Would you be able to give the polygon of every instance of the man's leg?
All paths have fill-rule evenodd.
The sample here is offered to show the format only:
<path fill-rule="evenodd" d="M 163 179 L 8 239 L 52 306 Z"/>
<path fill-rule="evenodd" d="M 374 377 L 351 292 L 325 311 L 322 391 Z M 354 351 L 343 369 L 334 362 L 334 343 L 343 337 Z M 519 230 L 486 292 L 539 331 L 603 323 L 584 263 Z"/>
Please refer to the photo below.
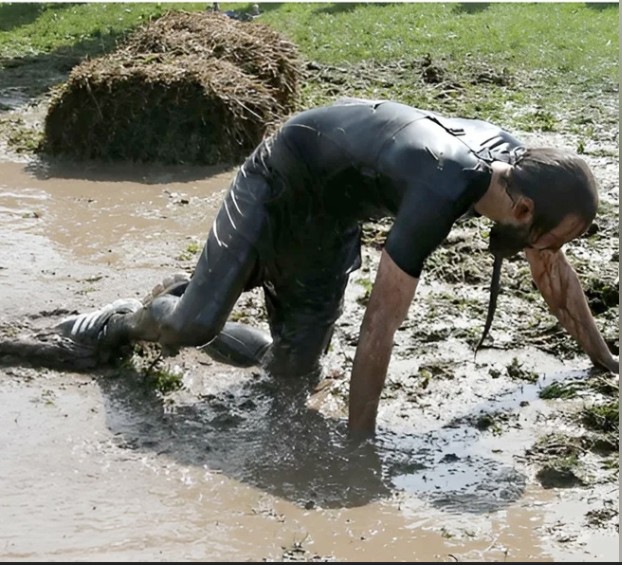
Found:
<path fill-rule="evenodd" d="M 271 190 L 263 176 L 240 173 L 236 177 L 219 211 L 190 281 L 180 292 L 166 292 L 141 305 L 133 301 L 117 301 L 116 307 L 106 307 L 101 311 L 74 317 L 61 323 L 58 327 L 59 333 L 77 342 L 110 348 L 127 341 L 154 341 L 168 347 L 203 346 L 217 337 L 241 292 L 254 285 L 253 278 L 258 268 L 257 244 L 264 235 L 268 220 L 265 203 L 270 197 Z"/>

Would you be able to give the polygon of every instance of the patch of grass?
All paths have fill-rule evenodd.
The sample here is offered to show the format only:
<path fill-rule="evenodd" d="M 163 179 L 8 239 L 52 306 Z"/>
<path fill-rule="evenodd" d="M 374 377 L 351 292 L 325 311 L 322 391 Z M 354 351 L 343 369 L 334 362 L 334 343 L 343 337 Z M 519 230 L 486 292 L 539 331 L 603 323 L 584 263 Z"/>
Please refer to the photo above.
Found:
<path fill-rule="evenodd" d="M 7 132 L 7 144 L 18 153 L 32 153 L 36 151 L 42 139 L 42 131 L 33 127 L 26 125 L 23 119 L 18 117 L 9 117 L 5 118 L 0 118 L 0 128 Z"/>
<path fill-rule="evenodd" d="M 582 414 L 583 424 L 590 429 L 602 432 L 619 432 L 619 400 L 614 401 L 608 402 L 601 404 L 597 404 L 584 408 Z"/>
<path fill-rule="evenodd" d="M 596 11 L 583 4 L 535 4 L 490 3 L 484 11 L 470 13 L 451 3 L 359 4 L 346 11 L 334 11 L 329 4 L 309 3 L 288 3 L 265 12 L 261 20 L 290 31 L 290 35 L 308 54 L 311 59 L 333 64 L 364 59 L 375 59 L 386 62 L 393 61 L 407 52 L 416 55 L 430 53 L 433 59 L 444 55 L 457 62 L 469 58 L 482 62 L 494 55 L 511 71 L 517 69 L 540 69 L 548 76 L 580 69 L 594 78 L 599 71 L 590 67 L 597 59 L 617 48 L 617 6 L 611 6 L 609 10 Z M 617 81 L 617 66 L 615 61 L 601 61 L 610 79 Z"/>
<path fill-rule="evenodd" d="M 485 10 L 474 13 L 459 10 L 452 3 L 361 4 L 348 11 L 334 12 L 319 4 L 291 3 L 265 13 L 262 18 L 290 36 L 308 58 L 324 65 L 341 66 L 354 65 L 361 61 L 374 61 L 378 66 L 375 75 L 390 74 L 375 81 L 355 80 L 349 82 L 347 90 L 349 95 L 392 98 L 416 105 L 498 121 L 513 127 L 550 130 L 563 127 L 561 117 L 552 108 L 569 107 L 578 114 L 584 114 L 589 103 L 600 109 L 597 92 L 615 92 L 618 72 L 617 53 L 618 46 L 617 7 L 596 11 L 583 4 L 490 3 Z M 439 83 L 427 82 L 406 65 L 395 73 L 384 73 L 381 66 L 401 61 L 407 63 L 427 57 L 438 71 Z M 303 91 L 303 105 L 312 105 L 332 99 L 340 89 L 331 85 L 321 88 L 310 80 Z M 510 76 L 510 81 L 499 79 Z"/>
<path fill-rule="evenodd" d="M 580 383 L 573 382 L 567 383 L 554 382 L 542 388 L 539 392 L 539 397 L 543 399 L 564 399 L 575 398 L 579 389 L 583 388 Z"/>
<path fill-rule="evenodd" d="M 367 278 L 359 278 L 356 282 L 364 289 L 364 293 L 356 299 L 359 304 L 363 305 L 367 305 L 373 288 L 373 283 L 371 279 Z"/>
<path fill-rule="evenodd" d="M 536 372 L 523 368 L 523 364 L 517 359 L 519 358 L 514 357 L 511 362 L 506 368 L 507 374 L 511 379 L 522 380 L 532 383 L 535 383 L 538 379 L 538 375 Z"/>
<path fill-rule="evenodd" d="M 146 379 L 150 381 L 153 389 L 163 395 L 165 395 L 183 388 L 183 375 L 179 372 L 163 368 L 158 368 L 147 373 Z"/>
<path fill-rule="evenodd" d="M 127 32 L 153 18 L 159 17 L 170 9 L 205 10 L 205 4 L 193 3 L 105 3 L 104 2 L 59 4 L 51 3 L 27 3 L 20 5 L 9 3 L 0 3 L 0 53 L 2 57 L 20 57 L 55 52 L 74 53 L 79 56 L 99 54 L 114 47 L 118 38 Z"/>
<path fill-rule="evenodd" d="M 183 375 L 181 371 L 176 368 L 171 368 L 165 365 L 163 361 L 162 351 L 157 344 L 145 343 L 132 346 L 130 354 L 122 359 L 119 366 L 121 370 L 133 374 L 139 375 L 142 379 L 143 384 L 149 389 L 154 391 L 160 395 L 164 396 L 183 388 Z"/>
<path fill-rule="evenodd" d="M 192 242 L 187 245 L 185 250 L 181 252 L 177 259 L 181 261 L 187 261 L 195 259 L 196 255 L 201 251 L 202 245 L 197 242 Z"/>

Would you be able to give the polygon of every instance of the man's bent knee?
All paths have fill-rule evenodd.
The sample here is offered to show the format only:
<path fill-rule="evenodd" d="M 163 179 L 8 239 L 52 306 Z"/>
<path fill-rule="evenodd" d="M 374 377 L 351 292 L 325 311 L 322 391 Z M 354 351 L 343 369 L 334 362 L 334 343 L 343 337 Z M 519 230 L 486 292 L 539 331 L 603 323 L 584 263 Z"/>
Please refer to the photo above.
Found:
<path fill-rule="evenodd" d="M 319 358 L 314 356 L 300 355 L 293 351 L 288 351 L 283 348 L 278 348 L 272 347 L 266 354 L 263 365 L 265 369 L 270 375 L 280 378 L 309 378 L 313 379 L 318 378 L 321 374 L 322 368 Z"/>
<path fill-rule="evenodd" d="M 179 347 L 188 346 L 201 346 L 212 340 L 218 333 L 220 328 L 197 323 L 193 320 L 189 320 L 178 315 L 176 308 L 180 298 L 170 295 L 164 295 L 155 299 L 137 312 L 125 319 L 116 321 L 115 325 L 118 333 L 126 333 L 131 340 L 155 341 L 162 345 Z"/>

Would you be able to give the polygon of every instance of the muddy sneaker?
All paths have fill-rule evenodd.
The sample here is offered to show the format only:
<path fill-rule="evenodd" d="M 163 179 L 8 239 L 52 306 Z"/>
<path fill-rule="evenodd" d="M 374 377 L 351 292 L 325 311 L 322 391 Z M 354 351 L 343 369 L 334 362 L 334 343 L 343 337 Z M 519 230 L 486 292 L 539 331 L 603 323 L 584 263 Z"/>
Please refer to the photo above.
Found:
<path fill-rule="evenodd" d="M 107 324 L 112 316 L 118 314 L 126 314 L 135 312 L 142 308 L 141 302 L 135 299 L 120 299 L 111 303 L 96 311 L 83 314 L 74 315 L 64 319 L 58 324 L 54 328 L 57 333 L 79 344 L 94 346 L 100 342 L 106 340 L 107 334 Z"/>

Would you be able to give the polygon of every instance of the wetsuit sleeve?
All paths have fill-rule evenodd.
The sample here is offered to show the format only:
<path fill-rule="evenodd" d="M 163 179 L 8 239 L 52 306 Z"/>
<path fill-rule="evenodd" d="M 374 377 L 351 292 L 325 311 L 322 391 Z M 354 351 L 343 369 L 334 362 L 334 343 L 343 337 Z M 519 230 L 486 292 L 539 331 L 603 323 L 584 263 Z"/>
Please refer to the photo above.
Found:
<path fill-rule="evenodd" d="M 485 192 L 490 182 L 490 170 L 483 164 L 475 169 L 461 170 L 458 174 L 440 177 L 424 184 L 418 182 L 407 188 L 392 228 L 387 238 L 385 249 L 393 261 L 405 272 L 414 277 L 419 277 L 427 258 L 446 238 L 456 220 L 466 213 L 469 209 Z"/>

